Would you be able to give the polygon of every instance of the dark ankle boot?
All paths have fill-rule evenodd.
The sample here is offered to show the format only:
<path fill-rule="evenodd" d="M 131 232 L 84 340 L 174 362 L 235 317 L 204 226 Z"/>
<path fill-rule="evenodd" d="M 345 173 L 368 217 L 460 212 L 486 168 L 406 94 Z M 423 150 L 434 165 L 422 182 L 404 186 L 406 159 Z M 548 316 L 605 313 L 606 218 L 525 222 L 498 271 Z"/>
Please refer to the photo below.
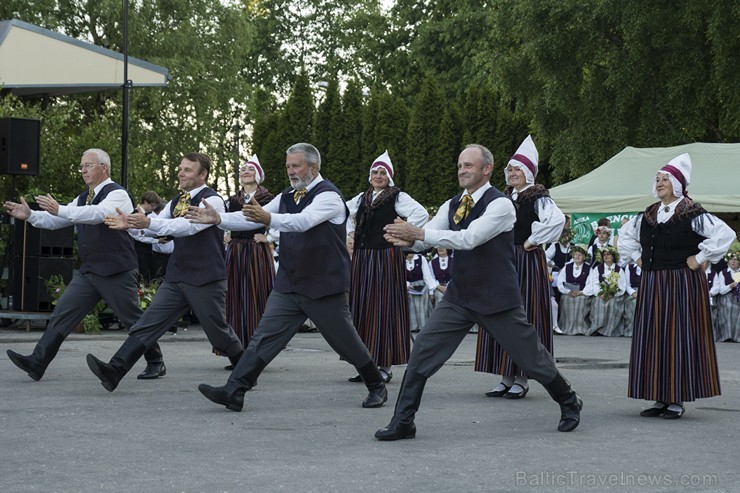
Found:
<path fill-rule="evenodd" d="M 561 418 L 558 427 L 558 431 L 567 432 L 574 430 L 579 425 L 580 419 L 580 412 L 583 406 L 582 399 L 578 395 L 571 387 L 568 381 L 558 372 L 554 380 L 548 384 L 544 386 L 547 391 L 553 399 L 560 405 L 561 413 Z"/>
<path fill-rule="evenodd" d="M 198 390 L 208 399 L 215 403 L 223 405 L 228 409 L 233 411 L 240 412 L 243 407 L 244 395 L 247 389 L 239 386 L 236 382 L 229 380 L 225 386 L 219 387 L 215 387 L 204 384 L 198 385 Z"/>
<path fill-rule="evenodd" d="M 414 422 L 415 415 L 418 410 L 427 378 L 415 372 L 407 370 L 405 373 L 398 396 L 393 417 L 389 425 L 377 431 L 374 436 L 378 439 L 386 441 L 404 439 L 415 439 L 416 429 Z"/>
<path fill-rule="evenodd" d="M 43 376 L 48 366 L 56 355 L 59 348 L 66 337 L 54 331 L 46 331 L 35 347 L 33 353 L 28 356 L 24 356 L 11 350 L 7 350 L 7 354 L 10 360 L 17 366 L 28 374 L 30 378 L 36 381 L 40 380 Z"/>
<path fill-rule="evenodd" d="M 258 378 L 267 365 L 262 359 L 253 353 L 249 353 L 248 357 L 243 357 L 242 353 L 234 363 L 234 369 L 229 378 L 229 382 L 234 382 L 238 388 L 243 388 L 247 391 L 257 385 Z"/>
<path fill-rule="evenodd" d="M 144 357 L 147 363 L 145 370 L 137 376 L 137 379 L 156 379 L 166 375 L 166 368 L 163 361 L 163 356 L 159 344 L 156 343 L 144 353 Z"/>
<path fill-rule="evenodd" d="M 362 403 L 362 408 L 376 408 L 382 406 L 387 400 L 387 391 L 381 373 L 373 360 L 362 367 L 357 368 L 359 374 L 365 383 L 369 393 Z"/>
<path fill-rule="evenodd" d="M 86 357 L 87 363 L 92 372 L 101 380 L 101 383 L 105 389 L 111 392 L 115 389 L 120 381 L 136 362 L 146 352 L 146 347 L 140 340 L 130 335 L 112 358 L 109 363 L 105 363 L 91 354 Z"/>

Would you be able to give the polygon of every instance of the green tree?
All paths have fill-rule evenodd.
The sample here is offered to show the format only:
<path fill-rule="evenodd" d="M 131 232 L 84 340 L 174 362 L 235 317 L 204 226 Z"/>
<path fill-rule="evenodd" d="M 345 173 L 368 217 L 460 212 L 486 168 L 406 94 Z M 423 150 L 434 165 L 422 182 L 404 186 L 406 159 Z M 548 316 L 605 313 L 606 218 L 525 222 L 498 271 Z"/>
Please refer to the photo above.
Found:
<path fill-rule="evenodd" d="M 330 140 L 326 162 L 322 164 L 323 175 L 328 178 L 342 191 L 347 199 L 360 192 L 358 177 L 361 173 L 367 172 L 366 164 L 362 162 L 362 131 L 363 97 L 359 85 L 354 81 L 350 81 L 342 97 L 342 103 L 341 112 L 336 129 L 337 138 Z"/>
<path fill-rule="evenodd" d="M 375 129 L 377 152 L 373 159 L 386 150 L 388 151 L 394 167 L 394 181 L 397 186 L 404 188 L 406 183 L 412 178 L 408 176 L 409 171 L 407 155 L 408 131 L 410 116 L 409 110 L 400 96 L 395 96 L 385 90 L 379 96 L 378 123 Z"/>

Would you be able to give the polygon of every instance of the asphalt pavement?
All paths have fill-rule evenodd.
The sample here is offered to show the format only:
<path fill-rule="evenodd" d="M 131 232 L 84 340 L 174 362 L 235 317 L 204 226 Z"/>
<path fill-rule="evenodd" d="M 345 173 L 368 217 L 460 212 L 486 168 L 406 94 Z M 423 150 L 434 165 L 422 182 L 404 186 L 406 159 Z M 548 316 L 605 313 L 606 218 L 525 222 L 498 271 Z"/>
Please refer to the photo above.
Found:
<path fill-rule="evenodd" d="M 559 367 L 585 401 L 581 424 L 573 433 L 558 433 L 559 408 L 535 381 L 525 400 L 485 398 L 484 392 L 499 383 L 493 376 L 472 371 L 476 336 L 468 335 L 451 360 L 428 382 L 417 420 L 417 439 L 379 443 L 372 434 L 390 420 L 404 368 L 393 368 L 389 402 L 380 409 L 363 409 L 364 385 L 346 382 L 356 372 L 334 354 L 318 333 L 298 334 L 261 376 L 257 387 L 246 394 L 244 410 L 238 414 L 209 402 L 196 390 L 199 383 L 222 385 L 227 380 L 226 359 L 213 355 L 203 331 L 196 325 L 161 338 L 168 375 L 152 382 L 134 378 L 145 366 L 141 360 L 112 394 L 106 391 L 87 367 L 84 356 L 89 352 L 107 361 L 126 337 L 121 331 L 105 331 L 100 335 L 70 335 L 40 382 L 34 382 L 7 359 L 6 348 L 28 355 L 42 332 L 0 328 L 0 492 L 314 492 L 641 491 L 740 491 L 737 437 L 740 431 L 740 344 L 717 344 L 723 396 L 687 403 L 683 419 L 640 418 L 639 412 L 651 403 L 626 398 L 630 338 L 556 336 L 554 345 Z"/>

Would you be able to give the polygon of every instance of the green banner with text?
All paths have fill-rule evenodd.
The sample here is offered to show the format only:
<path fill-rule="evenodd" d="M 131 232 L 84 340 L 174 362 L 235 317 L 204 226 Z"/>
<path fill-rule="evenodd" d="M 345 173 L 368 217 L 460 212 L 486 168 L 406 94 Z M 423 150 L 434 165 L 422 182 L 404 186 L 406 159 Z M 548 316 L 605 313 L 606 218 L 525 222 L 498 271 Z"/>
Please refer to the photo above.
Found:
<path fill-rule="evenodd" d="M 623 220 L 632 218 L 639 213 L 630 211 L 629 213 L 574 213 L 570 214 L 571 218 L 571 228 L 575 235 L 572 242 L 576 244 L 587 245 L 593 234 L 598 224 L 599 219 L 605 217 L 610 220 L 612 230 L 612 238 L 617 234 Z"/>

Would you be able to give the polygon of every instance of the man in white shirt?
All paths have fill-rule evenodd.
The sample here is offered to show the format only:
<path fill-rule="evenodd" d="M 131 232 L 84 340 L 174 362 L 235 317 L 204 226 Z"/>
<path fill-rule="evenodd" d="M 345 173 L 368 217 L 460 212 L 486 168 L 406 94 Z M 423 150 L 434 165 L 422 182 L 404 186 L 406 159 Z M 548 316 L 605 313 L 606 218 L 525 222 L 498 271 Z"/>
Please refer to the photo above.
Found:
<path fill-rule="evenodd" d="M 517 218 L 513 202 L 489 183 L 493 167 L 493 155 L 485 147 L 473 144 L 466 147 L 458 159 L 458 180 L 464 191 L 443 204 L 434 218 L 421 229 L 399 219 L 394 224 L 386 226 L 386 239 L 395 245 L 409 247 L 417 251 L 437 246 L 454 249 L 455 257 L 450 281 L 444 296 L 417 337 L 399 393 L 394 415 L 389 425 L 377 431 L 375 437 L 380 440 L 395 440 L 415 437 L 416 429 L 414 422 L 426 381 L 450 358 L 475 322 L 495 338 L 524 372 L 542 384 L 562 409 L 558 431 L 571 431 L 579 425 L 582 401 L 558 370 L 552 357 L 541 343 L 533 326 L 528 322 L 523 307 L 515 268 L 513 228 Z"/>

